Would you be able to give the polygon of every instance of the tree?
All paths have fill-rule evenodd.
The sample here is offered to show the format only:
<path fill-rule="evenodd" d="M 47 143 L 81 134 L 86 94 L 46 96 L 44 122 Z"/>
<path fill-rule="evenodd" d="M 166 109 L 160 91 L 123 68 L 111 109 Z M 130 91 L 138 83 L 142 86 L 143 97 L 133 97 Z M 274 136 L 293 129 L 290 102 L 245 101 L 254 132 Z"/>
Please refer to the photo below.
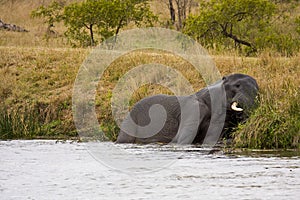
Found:
<path fill-rule="evenodd" d="M 54 1 L 50 3 L 47 7 L 43 6 L 41 6 L 31 12 L 31 17 L 36 18 L 44 18 L 44 23 L 46 23 L 48 27 L 47 28 L 47 34 L 49 34 L 53 32 L 52 28 L 54 27 L 54 23 L 59 22 L 62 20 L 63 14 L 63 9 L 66 3 L 67 2 L 60 0 L 62 1 Z"/>
<path fill-rule="evenodd" d="M 174 24 L 176 19 L 175 11 L 173 3 L 173 0 L 169 0 L 169 4 L 170 16 L 171 23 Z"/>
<path fill-rule="evenodd" d="M 138 26 L 144 25 L 143 24 L 152 26 L 152 23 L 158 19 L 152 12 L 148 4 L 148 0 L 87 0 L 82 2 L 70 4 L 70 5 L 65 7 L 64 14 L 64 22 L 68 29 L 66 34 L 74 45 L 78 45 L 85 46 L 93 46 L 98 43 L 95 37 L 96 34 L 101 41 L 111 36 L 117 35 L 122 28 L 132 22 Z"/>
<path fill-rule="evenodd" d="M 194 4 L 194 0 L 168 0 L 167 4 L 170 12 L 170 16 L 171 24 L 174 25 L 175 23 L 177 31 L 178 30 L 182 30 L 184 23 L 187 17 L 191 12 L 192 5 Z M 176 8 L 177 10 L 177 22 L 176 19 Z M 174 3 L 175 1 L 175 5 Z"/>
<path fill-rule="evenodd" d="M 180 30 L 183 28 L 183 23 L 186 19 L 187 15 L 187 13 L 191 11 L 192 0 L 175 0 L 177 6 L 177 10 L 178 14 L 177 13 L 178 19 L 178 24 L 177 29 Z"/>
<path fill-rule="evenodd" d="M 78 41 L 80 45 L 85 46 L 91 45 L 91 46 L 95 45 L 95 41 L 94 32 L 95 26 L 100 25 L 101 21 L 102 20 L 100 16 L 104 16 L 104 10 L 101 9 L 100 1 L 87 0 L 83 2 L 71 4 L 65 7 L 64 12 L 64 22 L 68 29 L 65 34 L 65 35 L 69 37 L 73 45 L 78 45 L 77 42 Z"/>
<path fill-rule="evenodd" d="M 300 16 L 295 19 L 296 28 L 296 32 L 300 35 Z"/>
<path fill-rule="evenodd" d="M 207 45 L 214 45 L 217 43 L 228 44 L 231 40 L 236 48 L 241 48 L 241 46 L 245 46 L 252 52 L 257 50 L 255 41 L 260 34 L 270 27 L 272 17 L 275 13 L 276 9 L 276 5 L 270 1 L 266 0 L 229 0 L 225 1 L 221 0 L 213 0 L 209 1 L 203 1 L 200 6 L 200 13 L 197 15 L 192 15 L 188 17 L 184 31 L 186 33 Z"/>

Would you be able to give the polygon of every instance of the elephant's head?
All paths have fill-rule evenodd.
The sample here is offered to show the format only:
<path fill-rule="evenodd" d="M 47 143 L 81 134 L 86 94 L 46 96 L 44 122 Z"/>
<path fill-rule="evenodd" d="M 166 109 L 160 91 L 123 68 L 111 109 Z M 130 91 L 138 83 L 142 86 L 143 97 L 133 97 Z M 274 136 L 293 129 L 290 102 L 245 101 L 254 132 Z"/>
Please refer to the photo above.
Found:
<path fill-rule="evenodd" d="M 237 123 L 244 120 L 249 116 L 249 112 L 254 108 L 255 108 L 257 102 L 256 101 L 258 94 L 258 85 L 255 79 L 250 76 L 242 74 L 234 74 L 223 77 L 223 82 L 226 93 L 227 103 L 227 119 L 228 119 L 233 122 Z"/>

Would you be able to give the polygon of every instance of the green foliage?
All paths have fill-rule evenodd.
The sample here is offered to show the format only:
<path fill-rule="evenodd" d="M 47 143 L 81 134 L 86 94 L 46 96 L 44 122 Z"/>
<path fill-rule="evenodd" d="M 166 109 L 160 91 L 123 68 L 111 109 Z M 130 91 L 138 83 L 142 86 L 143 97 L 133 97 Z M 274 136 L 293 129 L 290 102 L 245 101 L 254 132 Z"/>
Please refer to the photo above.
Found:
<path fill-rule="evenodd" d="M 241 147 L 261 149 L 290 148 L 300 148 L 299 144 L 300 140 L 300 94 L 298 90 L 293 90 L 294 92 L 288 95 L 289 100 L 286 105 L 280 105 L 274 100 L 276 99 L 275 94 L 271 91 L 262 94 L 261 103 L 260 107 L 256 110 L 254 112 L 250 119 L 244 124 L 240 125 L 234 134 L 234 142 L 237 147 Z"/>
<path fill-rule="evenodd" d="M 45 22 L 48 26 L 48 28 L 50 28 L 54 26 L 54 23 L 61 21 L 63 16 L 63 9 L 66 3 L 67 2 L 60 0 L 62 1 L 52 1 L 47 7 L 43 6 L 41 6 L 31 12 L 31 17 L 36 18 L 44 18 L 44 24 Z"/>
<path fill-rule="evenodd" d="M 295 20 L 296 27 L 296 31 L 300 36 L 300 16 L 298 16 Z"/>
<path fill-rule="evenodd" d="M 244 51 L 249 54 L 249 53 L 266 48 L 272 48 L 278 51 L 278 52 L 290 54 L 299 48 L 299 41 L 297 44 L 298 39 L 288 32 L 288 30 L 279 30 L 277 27 L 279 23 L 283 24 L 289 22 L 289 16 L 285 14 L 285 10 L 278 7 L 273 1 L 265 0 L 240 0 L 236 1 L 232 0 L 225 1 L 219 0 L 214 0 L 210 1 L 204 1 L 200 6 L 200 13 L 197 15 L 190 15 L 186 22 L 184 32 L 193 37 L 208 47 L 229 48 L 237 48 Z"/>
<path fill-rule="evenodd" d="M 132 22 L 139 26 L 144 24 L 152 26 L 152 24 L 157 18 L 151 11 L 147 0 L 96 0 L 88 0 L 78 3 L 74 3 L 65 7 L 64 14 L 64 21 L 68 29 L 66 33 L 71 42 L 75 46 L 90 46 L 97 45 L 98 39 L 102 40 L 114 35 L 117 35 L 122 28 Z M 98 36 L 97 40 L 94 35 Z"/>
<path fill-rule="evenodd" d="M 9 139 L 24 138 L 29 139 L 33 137 L 35 135 L 40 135 L 45 134 L 46 130 L 43 130 L 43 128 L 39 121 L 39 116 L 36 110 L 30 107 L 27 107 L 24 109 L 19 108 L 14 110 L 10 110 L 6 107 L 2 107 L 0 111 L 0 139 Z"/>
<path fill-rule="evenodd" d="M 118 134 L 120 130 L 118 126 L 115 121 L 111 120 L 112 121 L 102 122 L 100 126 L 102 131 L 105 133 L 105 137 L 109 140 L 112 141 L 116 141 L 116 140 L 118 136 Z"/>
<path fill-rule="evenodd" d="M 138 27 L 143 25 L 152 26 L 154 22 L 158 20 L 157 16 L 155 16 L 151 10 L 147 0 L 84 0 L 86 1 L 76 2 L 66 5 L 65 1 L 54 1 L 46 7 L 42 6 L 31 12 L 31 17 L 45 18 L 44 23 L 48 24 L 48 32 L 53 27 L 55 22 L 63 21 L 67 28 L 66 35 L 73 46 L 94 46 L 100 41 L 112 36 L 118 34 L 121 29 L 131 23 L 133 23 Z"/>
<path fill-rule="evenodd" d="M 215 42 L 228 42 L 228 39 L 233 41 L 237 45 L 243 44 L 254 50 L 256 49 L 254 42 L 252 38 L 256 31 L 264 31 L 270 22 L 270 20 L 275 11 L 275 5 L 267 0 L 240 0 L 236 1 L 232 0 L 225 1 L 219 0 L 213 0 L 211 1 L 206 1 L 201 4 L 201 10 L 199 15 L 190 16 L 187 20 L 186 25 L 185 32 L 201 41 L 211 45 Z"/>
<path fill-rule="evenodd" d="M 267 30 L 263 33 L 259 34 L 255 40 L 256 45 L 257 43 L 257 48 L 261 49 L 265 49 L 267 48 L 270 50 L 276 51 L 286 56 L 291 56 L 296 52 L 299 50 L 300 41 L 296 37 L 289 33 L 282 33 L 278 31 L 273 29 L 268 29 L 270 30 Z"/>
<path fill-rule="evenodd" d="M 74 3 L 65 7 L 64 12 L 64 21 L 65 25 L 69 28 L 65 34 L 72 40 L 78 41 L 80 45 L 84 46 L 93 45 L 95 44 L 95 40 L 93 35 L 89 36 L 90 33 L 93 34 L 93 30 L 96 25 L 100 19 L 101 14 L 100 16 L 99 12 L 101 11 L 101 7 L 97 6 L 99 4 L 95 1 L 85 1 L 87 2 L 75 3 Z M 73 46 L 77 43 L 73 42 Z M 86 32 L 89 30 L 91 32 Z"/>
<path fill-rule="evenodd" d="M 49 108 L 45 108 L 43 104 L 34 104 L 30 105 L 25 104 L 22 106 L 9 108 L 3 104 L 0 109 L 0 139 L 21 139 L 44 138 L 57 138 L 76 137 L 77 135 L 76 131 L 72 130 L 68 130 L 67 124 L 64 123 L 61 119 L 62 117 L 60 116 L 65 108 L 61 108 L 59 107 L 54 111 L 56 116 L 50 116 L 52 112 L 48 110 Z"/>

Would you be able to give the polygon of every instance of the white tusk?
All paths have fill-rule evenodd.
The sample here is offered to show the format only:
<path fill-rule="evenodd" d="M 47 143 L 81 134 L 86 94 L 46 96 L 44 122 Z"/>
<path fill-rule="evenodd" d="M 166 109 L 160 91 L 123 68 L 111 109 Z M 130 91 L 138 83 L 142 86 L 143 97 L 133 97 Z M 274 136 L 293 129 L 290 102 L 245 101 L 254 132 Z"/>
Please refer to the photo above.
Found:
<path fill-rule="evenodd" d="M 239 104 L 237 102 L 233 102 L 231 106 L 231 108 L 232 110 L 240 112 L 244 110 L 243 109 L 236 106 Z"/>

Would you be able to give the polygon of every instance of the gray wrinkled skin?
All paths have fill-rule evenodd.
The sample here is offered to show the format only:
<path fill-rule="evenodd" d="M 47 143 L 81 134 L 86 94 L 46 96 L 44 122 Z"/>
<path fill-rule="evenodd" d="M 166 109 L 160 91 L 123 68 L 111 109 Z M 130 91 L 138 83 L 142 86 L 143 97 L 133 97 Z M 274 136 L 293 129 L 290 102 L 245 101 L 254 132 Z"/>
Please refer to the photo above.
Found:
<path fill-rule="evenodd" d="M 255 100 L 258 94 L 258 85 L 255 79 L 247 75 L 241 74 L 233 74 L 224 77 L 216 83 L 203 89 L 192 95 L 184 96 L 157 95 L 145 98 L 136 103 L 128 115 L 121 124 L 121 129 L 116 142 L 119 143 L 168 143 L 188 144 L 195 143 L 201 144 L 210 137 L 218 137 L 215 139 L 230 138 L 230 130 L 238 124 L 248 118 L 250 112 L 255 106 L 256 102 Z M 236 111 L 231 108 L 232 102 L 237 102 L 239 107 L 244 111 Z M 220 134 L 211 136 L 208 130 L 217 130 L 220 126 Z"/>

